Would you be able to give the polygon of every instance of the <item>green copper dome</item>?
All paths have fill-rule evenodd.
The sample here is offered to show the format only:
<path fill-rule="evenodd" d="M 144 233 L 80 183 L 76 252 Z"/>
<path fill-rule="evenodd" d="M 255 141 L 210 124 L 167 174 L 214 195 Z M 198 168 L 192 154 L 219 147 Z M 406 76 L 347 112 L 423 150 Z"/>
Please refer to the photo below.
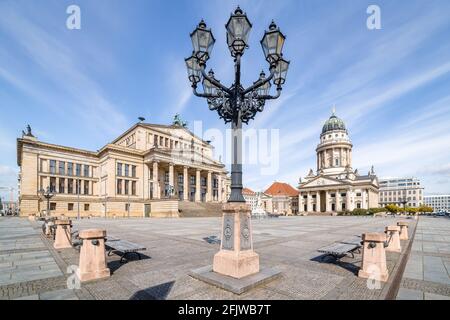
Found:
<path fill-rule="evenodd" d="M 333 130 L 346 130 L 345 124 L 341 119 L 336 116 L 334 112 L 333 113 L 331 116 L 325 123 L 322 130 L 322 134 Z"/>

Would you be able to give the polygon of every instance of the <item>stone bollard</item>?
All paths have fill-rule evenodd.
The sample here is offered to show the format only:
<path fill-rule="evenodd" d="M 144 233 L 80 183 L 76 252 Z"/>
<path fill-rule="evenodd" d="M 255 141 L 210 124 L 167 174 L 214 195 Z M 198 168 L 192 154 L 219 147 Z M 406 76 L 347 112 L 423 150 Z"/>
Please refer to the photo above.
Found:
<path fill-rule="evenodd" d="M 55 239 L 54 246 L 55 249 L 61 249 L 70 248 L 72 247 L 71 238 L 71 221 L 67 219 L 63 219 L 65 220 L 59 220 L 55 221 L 56 229 Z"/>
<path fill-rule="evenodd" d="M 98 229 L 90 229 L 86 230 L 83 230 L 78 233 L 83 242 L 80 251 L 79 267 L 77 271 L 77 276 L 81 282 L 89 281 L 109 277 L 110 275 L 110 271 L 106 264 L 105 240 L 106 234 L 106 230 Z"/>
<path fill-rule="evenodd" d="M 401 221 L 396 224 L 400 227 L 400 240 L 407 240 L 409 239 L 408 234 L 408 223 L 406 222 Z"/>
<path fill-rule="evenodd" d="M 393 226 L 387 226 L 385 230 L 386 234 L 386 241 L 388 242 L 388 246 L 384 249 L 387 251 L 392 252 L 401 252 L 401 246 L 399 234 L 400 230 L 400 228 L 401 227 L 392 225 Z"/>
<path fill-rule="evenodd" d="M 361 269 L 359 271 L 358 276 L 364 278 L 368 278 L 379 281 L 385 282 L 388 278 L 388 271 L 386 263 L 386 259 L 385 248 L 384 246 L 386 237 L 384 233 L 366 233 L 362 235 L 363 244 L 362 261 Z"/>

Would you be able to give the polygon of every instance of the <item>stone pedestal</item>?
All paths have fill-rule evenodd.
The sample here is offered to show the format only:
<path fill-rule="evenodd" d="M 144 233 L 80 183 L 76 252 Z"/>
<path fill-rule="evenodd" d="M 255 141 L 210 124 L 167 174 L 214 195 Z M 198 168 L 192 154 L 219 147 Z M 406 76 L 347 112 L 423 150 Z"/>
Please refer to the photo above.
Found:
<path fill-rule="evenodd" d="M 386 241 L 388 241 L 388 245 L 385 249 L 386 251 L 393 252 L 401 252 L 401 246 L 399 234 L 400 232 L 400 228 L 401 227 L 392 225 L 387 227 L 385 232 L 386 234 Z"/>
<path fill-rule="evenodd" d="M 54 246 L 55 249 L 61 249 L 70 248 L 72 247 L 71 238 L 71 221 L 69 220 L 57 220 L 56 222 L 55 220 L 56 230 Z"/>
<path fill-rule="evenodd" d="M 221 245 L 220 251 L 214 257 L 213 265 L 208 266 L 192 270 L 189 274 L 195 278 L 236 294 L 241 294 L 258 286 L 266 283 L 275 279 L 281 275 L 280 271 L 268 268 L 264 268 L 260 269 L 259 260 L 259 256 L 253 250 L 251 219 L 251 213 L 250 206 L 243 203 L 226 203 L 223 207 L 222 234 Z"/>
<path fill-rule="evenodd" d="M 402 221 L 397 223 L 397 224 L 400 228 L 400 240 L 407 240 L 409 239 L 408 234 L 408 222 L 404 222 Z"/>
<path fill-rule="evenodd" d="M 81 282 L 89 281 L 109 277 L 110 275 L 110 271 L 106 264 L 105 240 L 106 234 L 106 230 L 96 229 L 90 229 L 86 230 L 83 230 L 78 233 L 83 242 L 80 251 L 79 267 L 76 273 Z"/>
<path fill-rule="evenodd" d="M 384 246 L 384 242 L 386 238 L 385 234 L 381 233 L 367 233 L 362 235 L 363 244 L 362 261 L 361 269 L 359 271 L 358 276 L 364 278 L 368 278 L 384 282 L 388 280 L 388 272 L 386 262 L 386 255 Z"/>
<path fill-rule="evenodd" d="M 239 279 L 259 272 L 259 255 L 253 251 L 251 220 L 251 211 L 250 206 L 244 203 L 226 203 L 223 207 L 222 236 L 221 249 L 214 257 L 213 271 L 217 273 Z"/>

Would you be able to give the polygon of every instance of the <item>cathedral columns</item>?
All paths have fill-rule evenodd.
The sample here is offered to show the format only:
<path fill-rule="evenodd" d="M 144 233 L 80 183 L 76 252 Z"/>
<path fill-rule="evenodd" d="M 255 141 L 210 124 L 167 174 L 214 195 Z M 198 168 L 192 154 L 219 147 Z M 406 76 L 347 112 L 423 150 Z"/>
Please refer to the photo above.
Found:
<path fill-rule="evenodd" d="M 318 190 L 316 193 L 316 212 L 321 212 L 321 208 L 320 193 Z"/>
<path fill-rule="evenodd" d="M 351 207 L 351 199 L 350 190 L 347 190 L 346 193 L 346 210 L 348 211 L 352 211 L 353 209 Z"/>
<path fill-rule="evenodd" d="M 307 212 L 312 212 L 311 197 L 311 195 L 309 191 L 307 194 Z"/>
<path fill-rule="evenodd" d="M 341 207 L 340 194 L 339 190 L 336 190 L 335 197 L 335 211 L 337 212 L 341 211 Z"/>
<path fill-rule="evenodd" d="M 325 192 L 325 202 L 326 202 L 325 206 L 326 210 L 324 211 L 328 212 L 331 212 L 330 195 L 329 191 L 327 189 Z"/>

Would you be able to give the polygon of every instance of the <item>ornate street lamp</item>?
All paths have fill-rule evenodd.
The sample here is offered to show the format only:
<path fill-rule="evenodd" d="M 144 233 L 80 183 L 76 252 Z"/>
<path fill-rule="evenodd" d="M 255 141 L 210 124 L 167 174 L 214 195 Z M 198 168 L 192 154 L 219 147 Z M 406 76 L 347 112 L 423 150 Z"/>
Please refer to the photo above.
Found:
<path fill-rule="evenodd" d="M 46 215 L 49 216 L 50 214 L 50 199 L 54 197 L 55 195 L 52 191 L 49 185 L 45 191 L 42 187 L 39 191 L 39 194 L 44 197 L 47 201 L 47 210 Z"/>
<path fill-rule="evenodd" d="M 227 203 L 224 207 L 222 243 L 220 252 L 214 257 L 213 271 L 238 278 L 258 272 L 259 268 L 259 259 L 253 250 L 249 214 L 250 210 L 246 207 L 244 198 L 242 194 L 242 123 L 248 124 L 250 120 L 254 119 L 257 113 L 263 111 L 267 100 L 276 99 L 281 95 L 282 87 L 285 82 L 289 64 L 283 57 L 282 51 L 285 37 L 273 21 L 262 38 L 261 43 L 265 57 L 269 65 L 269 77 L 263 71 L 257 80 L 249 88 L 244 88 L 241 82 L 241 58 L 248 45 L 249 36 L 252 25 L 244 12 L 238 6 L 225 26 L 227 31 L 227 42 L 231 55 L 234 59 L 235 71 L 234 83 L 228 87 L 217 80 L 212 69 L 207 75 L 206 71 L 206 62 L 210 57 L 213 44 L 215 40 L 210 30 L 206 28 L 206 23 L 202 20 L 191 36 L 194 51 L 190 57 L 185 59 L 189 78 L 194 94 L 199 97 L 206 98 L 210 110 L 215 110 L 225 123 L 231 123 L 232 135 L 231 193 Z M 219 271 L 219 260 L 223 265 L 236 266 L 234 273 L 227 273 L 226 266 Z M 270 95 L 271 81 L 276 88 L 275 95 Z M 243 264 L 241 252 L 245 252 L 247 259 Z M 202 84 L 203 92 L 197 92 L 198 83 Z M 240 265 L 245 265 L 247 269 L 254 270 L 240 270 Z M 228 253 L 233 252 L 233 257 Z"/>
<path fill-rule="evenodd" d="M 282 51 L 285 38 L 273 21 L 265 33 L 261 42 L 264 53 L 269 64 L 270 75 L 266 79 L 264 71 L 253 85 L 245 90 L 241 83 L 240 59 L 248 45 L 249 32 L 252 26 L 244 12 L 238 7 L 232 15 L 226 25 L 227 33 L 227 42 L 235 62 L 235 82 L 229 87 L 224 86 L 214 76 L 212 69 L 207 75 L 205 71 L 206 62 L 209 58 L 215 39 L 203 20 L 191 35 L 194 50 L 192 56 L 185 59 L 189 78 L 195 95 L 207 99 L 210 110 L 216 110 L 225 123 L 231 123 L 233 131 L 232 147 L 231 194 L 228 202 L 245 202 L 242 193 L 242 165 L 241 161 L 242 123 L 246 124 L 255 117 L 257 113 L 263 111 L 266 100 L 277 99 L 281 95 L 282 86 L 285 82 L 289 64 L 283 57 Z M 270 95 L 271 80 L 276 87 L 277 94 Z M 203 93 L 197 92 L 197 86 L 201 81 L 203 86 Z"/>

